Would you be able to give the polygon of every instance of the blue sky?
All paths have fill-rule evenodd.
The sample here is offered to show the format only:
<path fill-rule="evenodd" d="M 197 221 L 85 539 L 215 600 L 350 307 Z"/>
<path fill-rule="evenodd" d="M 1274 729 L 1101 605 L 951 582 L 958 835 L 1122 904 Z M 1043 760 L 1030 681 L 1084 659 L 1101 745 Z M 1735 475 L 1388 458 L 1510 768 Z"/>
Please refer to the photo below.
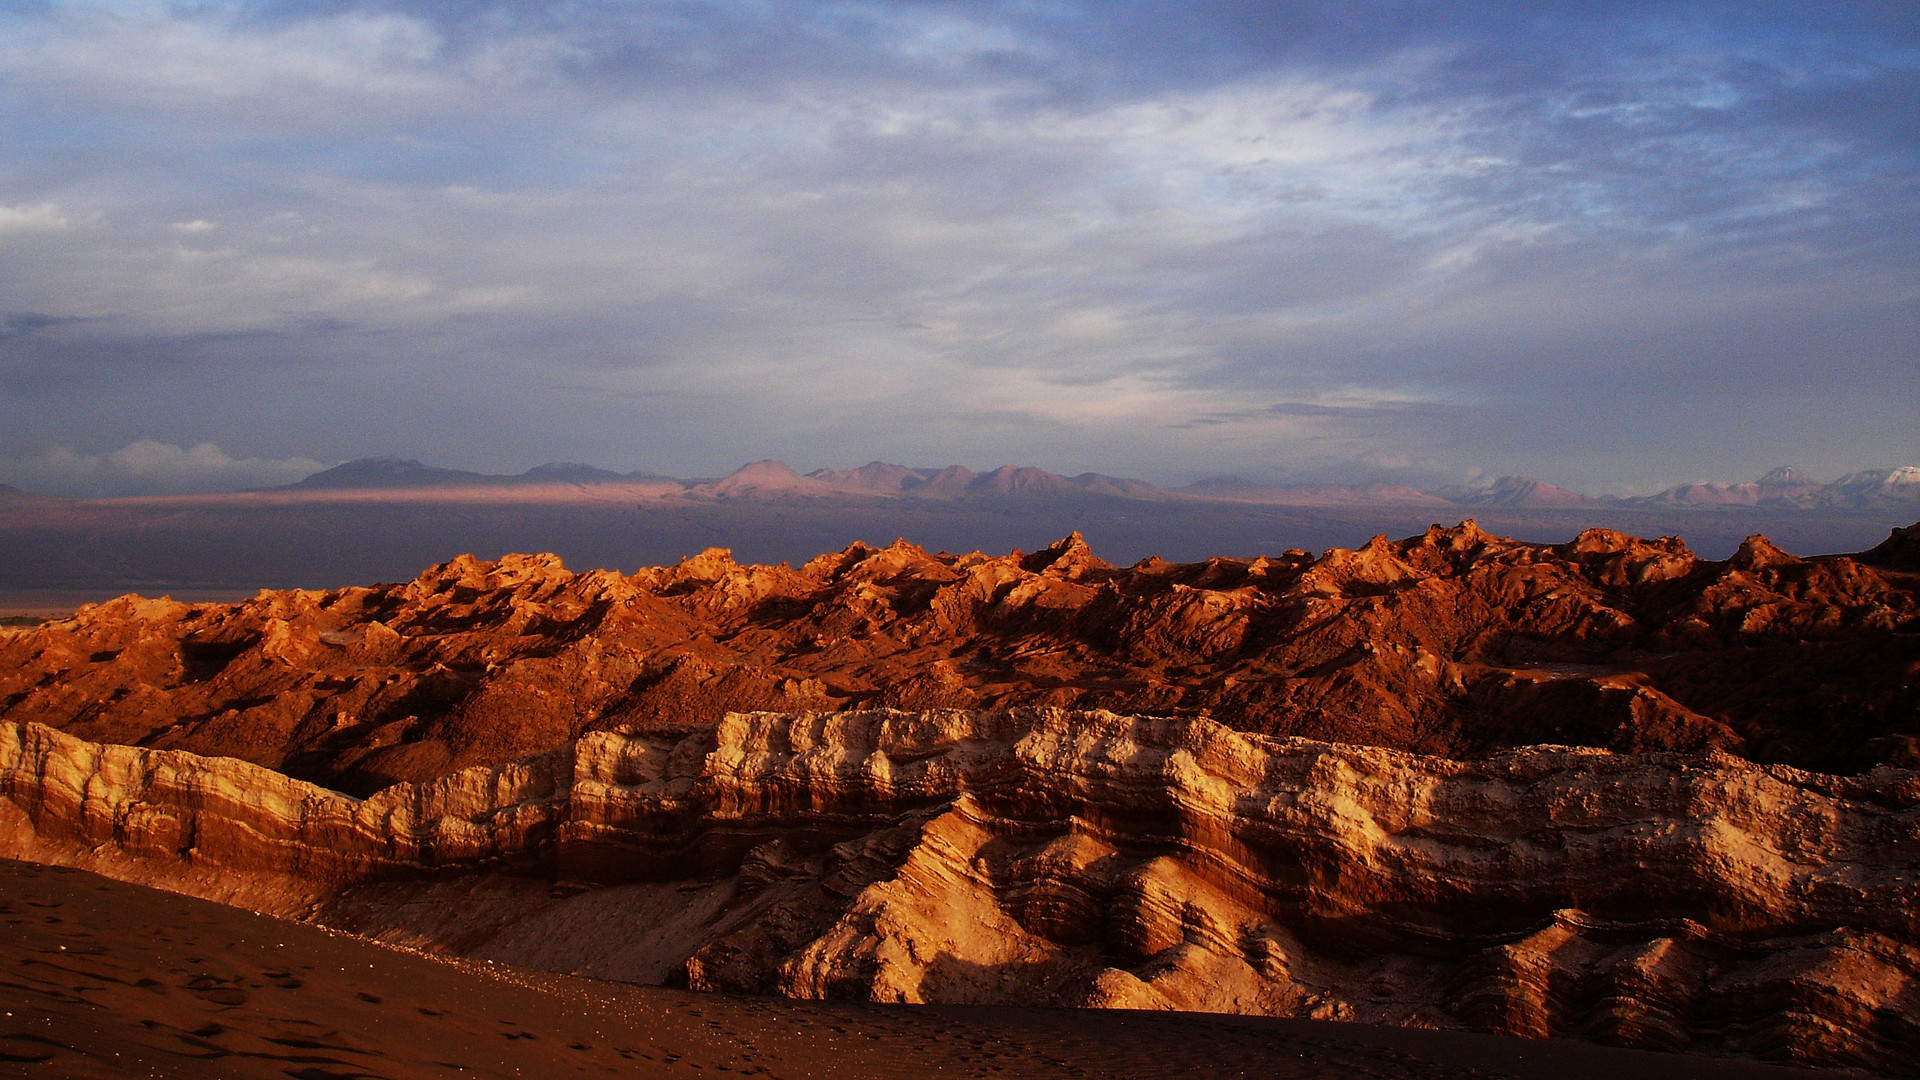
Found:
<path fill-rule="evenodd" d="M 293 477 L 324 463 L 385 453 L 498 472 L 556 459 L 705 476 L 769 455 L 800 465 L 1022 463 L 1178 482 L 1208 475 L 1457 482 L 1517 471 L 1593 491 L 1631 492 L 1797 463 L 1817 475 L 1920 461 L 1920 18 L 1914 4 L 916 3 L 74 4 L 0 5 L 0 483 L 74 492 L 207 489 Z"/>

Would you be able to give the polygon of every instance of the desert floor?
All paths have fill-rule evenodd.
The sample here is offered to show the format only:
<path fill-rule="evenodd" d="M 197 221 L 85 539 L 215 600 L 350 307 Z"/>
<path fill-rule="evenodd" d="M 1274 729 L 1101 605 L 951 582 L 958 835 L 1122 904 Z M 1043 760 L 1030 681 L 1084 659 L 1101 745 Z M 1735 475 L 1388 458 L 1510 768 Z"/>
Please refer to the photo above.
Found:
<path fill-rule="evenodd" d="M 396 950 L 345 935 L 56 867 L 0 862 L 0 1075 L 31 1077 L 291 1077 L 300 1080 L 437 1077 L 591 1077 L 986 1078 L 1495 1078 L 1739 1078 L 1833 1076 L 1727 1061 L 1599 1048 L 1579 1044 L 1324 1023 L 1188 1014 L 799 1002 L 686 993 L 439 959 Z"/>

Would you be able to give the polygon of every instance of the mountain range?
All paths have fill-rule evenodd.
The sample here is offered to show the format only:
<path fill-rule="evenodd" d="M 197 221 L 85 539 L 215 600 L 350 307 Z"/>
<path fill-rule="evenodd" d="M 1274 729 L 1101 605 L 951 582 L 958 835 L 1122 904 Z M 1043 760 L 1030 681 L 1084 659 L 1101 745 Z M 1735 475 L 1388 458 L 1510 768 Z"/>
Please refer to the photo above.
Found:
<path fill-rule="evenodd" d="M 493 558 L 516 551 L 553 551 L 575 566 L 617 568 L 673 560 L 715 545 L 767 564 L 800 559 L 856 538 L 881 544 L 900 536 L 939 551 L 1030 549 L 1068 532 L 1081 531 L 1105 557 L 1128 563 L 1149 556 L 1184 559 L 1361 545 L 1370 537 L 1467 519 L 1527 541 L 1598 526 L 1646 536 L 1679 536 L 1702 556 L 1725 558 L 1749 535 L 1761 531 L 1802 552 L 1860 551 L 1920 517 L 1920 468 L 1871 470 L 1822 484 L 1785 469 L 1747 485 L 1697 484 L 1638 499 L 1602 500 L 1524 476 L 1505 477 L 1478 488 L 1427 490 L 1387 483 L 1274 485 L 1222 476 L 1174 488 L 1098 473 L 1064 476 L 1031 466 L 916 468 L 882 462 L 803 474 L 778 461 L 758 461 L 720 478 L 687 479 L 553 463 L 515 475 L 492 475 L 395 458 L 368 458 L 336 466 L 284 487 L 238 492 L 83 499 L 0 490 L 0 610 L 53 611 L 124 592 L 331 586 L 396 579 L 462 550 Z M 52 589 L 60 597 L 26 599 Z"/>
<path fill-rule="evenodd" d="M 852 469 L 820 469 L 804 474 L 773 458 L 751 463 L 722 478 L 684 480 L 647 472 L 622 473 L 575 463 L 549 463 L 512 476 L 433 467 L 409 459 L 378 457 L 350 461 L 276 490 L 297 492 L 557 487 L 586 488 L 645 484 L 657 495 L 723 500 L 853 497 L 928 500 L 957 500 L 1017 496 L 1114 498 L 1153 501 L 1200 500 L 1301 507 L 1497 507 L 1518 509 L 1771 507 L 1785 509 L 1876 510 L 1920 506 L 1920 465 L 1862 470 L 1823 484 L 1793 467 L 1776 468 L 1752 483 L 1686 483 L 1646 497 L 1597 498 L 1524 475 L 1506 475 L 1479 489 L 1427 491 L 1388 483 L 1268 485 L 1232 476 L 1209 478 L 1177 488 L 1090 472 L 1068 477 L 1030 466 L 1005 465 L 981 474 L 962 466 L 918 468 L 877 461 Z"/>

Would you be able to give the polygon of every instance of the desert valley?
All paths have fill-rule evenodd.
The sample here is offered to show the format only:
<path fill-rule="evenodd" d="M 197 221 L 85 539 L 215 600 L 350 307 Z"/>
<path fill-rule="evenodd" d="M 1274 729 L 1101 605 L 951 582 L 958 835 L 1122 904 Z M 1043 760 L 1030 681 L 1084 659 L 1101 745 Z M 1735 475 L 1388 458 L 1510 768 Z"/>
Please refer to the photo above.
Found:
<path fill-rule="evenodd" d="M 557 556 L 460 557 L 398 584 L 264 592 L 237 604 L 129 596 L 0 636 L 0 854 L 197 896 L 469 964 L 759 999 L 1196 1012 L 1559 1040 L 1738 1061 L 1908 1074 L 1920 1069 L 1920 524 L 1856 555 L 1801 559 L 1754 535 L 1723 560 L 1597 527 L 1556 545 L 1506 540 L 1470 521 L 1350 549 L 1113 566 L 1076 534 L 1032 553 L 958 555 L 860 543 L 792 566 L 741 564 L 720 548 L 639 572 L 570 571 Z M 1387 1076 L 1385 1036 L 1353 1034 L 1314 1060 Z M 135 1039 L 142 1054 L 232 1054 L 231 1038 Z M 101 990 L 75 985 L 38 1005 L 65 1023 Z M 85 1046 L 54 1039 L 15 1057 L 79 1065 Z M 1407 1044 L 1435 1070 L 1494 1050 Z M 259 1035 L 241 993 L 212 1029 Z M 1255 1054 L 1282 1029 L 1249 1029 L 1218 1052 Z"/>
<path fill-rule="evenodd" d="M 790 1080 L 1920 1080 L 1920 3 L 1117 0 L 0 0 L 0 1080 L 361 1080 L 763 1077 Z"/>

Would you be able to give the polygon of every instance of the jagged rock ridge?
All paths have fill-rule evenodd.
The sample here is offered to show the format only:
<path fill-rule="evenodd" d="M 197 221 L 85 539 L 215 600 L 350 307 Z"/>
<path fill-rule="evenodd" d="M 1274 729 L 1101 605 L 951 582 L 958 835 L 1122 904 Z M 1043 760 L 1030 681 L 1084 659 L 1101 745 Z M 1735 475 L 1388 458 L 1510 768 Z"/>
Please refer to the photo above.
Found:
<path fill-rule="evenodd" d="M 991 557 L 857 544 L 797 567 L 740 565 L 718 548 L 665 568 L 572 574 L 553 556 L 459 557 L 403 584 L 337 590 L 266 592 L 235 606 L 124 598 L 32 630 L 0 631 L 0 719 L 48 724 L 89 739 L 237 757 L 359 794 L 562 746 L 588 732 L 713 724 L 729 710 L 1053 706 L 1135 712 L 1201 712 L 1241 730 L 1396 747 L 1457 757 L 1543 742 L 1682 752 L 1715 749 L 1836 772 L 1920 761 L 1920 580 L 1892 546 L 1860 558 L 1797 559 L 1756 536 L 1724 563 L 1698 559 L 1676 539 L 1640 540 L 1598 529 L 1556 546 L 1503 540 L 1467 523 L 1361 549 L 1112 568 L 1076 534 L 1041 552 Z"/>
<path fill-rule="evenodd" d="M 1732 758 L 1534 746 L 1471 762 L 1236 732 L 1207 720 L 1037 710 L 1009 713 L 954 711 L 728 716 L 714 728 L 680 735 L 595 733 L 562 750 L 353 799 L 239 761 L 84 742 L 40 726 L 0 725 L 0 850 L 238 899 L 411 944 L 619 978 L 670 979 L 699 988 L 897 1001 L 992 1001 L 1212 1010 L 1450 1027 L 1912 1072 L 1920 1057 L 1920 775 L 1888 767 L 1848 779 Z"/>

